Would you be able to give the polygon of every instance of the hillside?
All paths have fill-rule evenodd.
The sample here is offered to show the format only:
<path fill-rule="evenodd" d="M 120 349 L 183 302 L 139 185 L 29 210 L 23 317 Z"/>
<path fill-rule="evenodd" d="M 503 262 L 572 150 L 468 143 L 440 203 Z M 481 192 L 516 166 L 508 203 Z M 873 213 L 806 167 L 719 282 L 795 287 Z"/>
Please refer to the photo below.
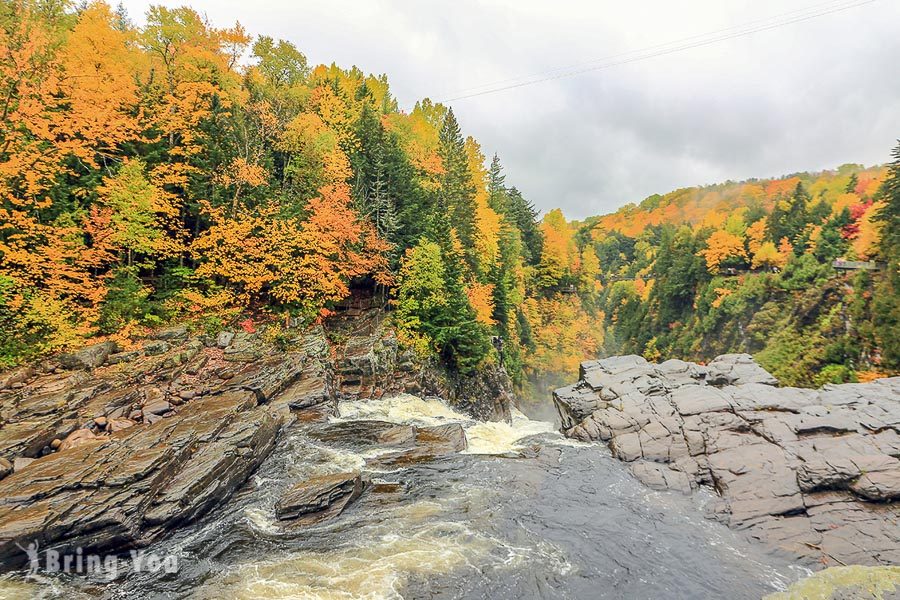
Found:
<path fill-rule="evenodd" d="M 883 191 L 888 169 L 846 165 L 834 171 L 677 190 L 581 223 L 569 223 L 557 209 L 538 222 L 536 209 L 505 176 L 498 156 L 489 161 L 475 138 L 465 136 L 451 108 L 424 99 L 407 111 L 398 106 L 386 77 L 332 65 L 310 66 L 301 50 L 286 41 L 252 36 L 238 24 L 220 29 L 190 8 L 151 7 L 142 28 L 101 1 L 78 7 L 18 0 L 0 6 L 0 266 L 0 367 L 17 365 L 94 341 L 109 340 L 128 348 L 156 328 L 179 322 L 212 336 L 224 327 L 321 323 L 356 288 L 376 295 L 389 309 L 401 345 L 464 374 L 502 363 L 520 389 L 551 386 L 574 373 L 585 357 L 624 351 L 704 360 L 728 351 L 749 351 L 788 383 L 807 385 L 892 372 L 900 365 L 894 288 L 896 239 L 879 234 L 896 228 L 875 219 L 897 194 Z M 837 275 L 830 265 L 837 258 L 881 260 L 888 270 Z"/>
<path fill-rule="evenodd" d="M 866 168 L 860 165 L 846 164 L 834 170 L 812 173 L 804 172 L 777 178 L 751 180 L 679 189 L 662 195 L 654 194 L 637 205 L 629 204 L 613 213 L 587 219 L 586 223 L 598 231 L 615 231 L 634 238 L 649 226 L 686 224 L 720 228 L 735 211 L 749 214 L 744 219 L 752 221 L 754 216 L 771 212 L 777 202 L 785 200 L 793 193 L 798 183 L 802 183 L 814 201 L 823 201 L 835 212 L 858 205 L 866 205 L 876 194 L 886 174 L 885 167 Z"/>
<path fill-rule="evenodd" d="M 581 287 L 583 299 L 602 324 L 600 354 L 638 353 L 651 360 L 672 357 L 704 361 L 726 352 L 750 352 L 785 384 L 814 386 L 829 382 L 865 380 L 896 372 L 900 364 L 896 294 L 897 261 L 896 218 L 898 162 L 888 166 L 867 168 L 850 164 L 830 171 L 682 189 L 625 206 L 617 212 L 572 223 L 559 222 L 561 215 L 550 213 L 544 220 L 545 228 L 554 224 L 571 245 L 566 264 L 572 276 L 593 276 L 594 290 Z M 837 260 L 864 261 L 869 269 L 834 269 Z"/>
<path fill-rule="evenodd" d="M 303 53 L 289 42 L 250 34 L 239 25 L 218 28 L 192 8 L 150 7 L 142 28 L 104 2 L 79 4 L 18 0 L 0 5 L 0 301 L 0 369 L 105 339 L 129 348 L 153 330 L 174 322 L 213 335 L 226 326 L 305 325 L 327 319 L 354 288 L 374 293 L 389 308 L 402 343 L 423 358 L 433 358 L 464 374 L 502 361 L 519 382 L 524 378 L 523 340 L 530 316 L 522 311 L 529 271 L 540 255 L 541 237 L 532 205 L 505 180 L 497 157 L 488 165 L 477 140 L 464 136 L 451 109 L 426 99 L 403 111 L 391 94 L 387 77 L 332 65 L 309 65 Z M 510 343 L 491 345 L 490 336 L 502 336 Z"/>

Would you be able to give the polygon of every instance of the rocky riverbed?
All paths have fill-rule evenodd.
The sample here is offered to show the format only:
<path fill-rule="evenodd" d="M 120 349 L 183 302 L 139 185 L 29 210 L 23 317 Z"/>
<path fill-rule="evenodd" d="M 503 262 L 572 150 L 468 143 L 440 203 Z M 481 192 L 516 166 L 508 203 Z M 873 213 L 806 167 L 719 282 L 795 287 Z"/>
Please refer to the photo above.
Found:
<path fill-rule="evenodd" d="M 334 413 L 339 400 L 380 397 L 407 391 L 439 393 L 476 417 L 507 419 L 510 403 L 509 383 L 502 371 L 487 371 L 465 380 L 453 379 L 434 365 L 424 365 L 400 351 L 380 309 L 366 304 L 347 307 L 325 325 L 303 330 L 224 331 L 215 336 L 193 334 L 187 327 L 172 327 L 126 350 L 108 341 L 0 375 L 0 567 L 19 568 L 27 559 L 21 548 L 30 543 L 65 553 L 80 548 L 84 553 L 119 552 L 144 547 L 193 521 L 228 499 L 272 452 L 285 425 L 297 419 L 321 418 Z M 308 504 L 329 506 L 341 497 L 357 495 L 363 484 L 352 475 L 349 493 L 344 482 L 318 496 L 315 482 L 296 492 L 293 503 L 283 514 L 315 513 Z M 419 431 L 413 438 L 417 452 L 429 454 L 449 435 L 451 447 L 459 444 L 450 431 Z"/>
<path fill-rule="evenodd" d="M 582 362 L 580 379 L 575 385 L 555 390 L 554 397 L 566 435 L 579 440 L 606 442 L 615 457 L 627 463 L 634 475 L 650 487 L 688 493 L 708 485 L 720 496 L 710 511 L 715 517 L 792 556 L 823 565 L 900 563 L 900 459 L 900 377 L 863 384 L 828 385 L 819 390 L 782 387 L 747 355 L 724 355 L 705 366 L 676 360 L 653 365 L 637 355 Z"/>
<path fill-rule="evenodd" d="M 635 356 L 584 362 L 580 383 L 554 394 L 567 440 L 552 422 L 532 420 L 512 409 L 508 380 L 499 368 L 462 380 L 400 351 L 380 309 L 352 304 L 320 327 L 224 331 L 212 336 L 173 326 L 127 349 L 107 342 L 0 375 L 0 567 L 0 598 L 54 597 L 250 597 L 624 597 L 754 598 L 786 588 L 813 568 L 842 563 L 889 564 L 897 559 L 898 380 L 817 390 L 785 389 L 746 356 L 726 356 L 704 367 L 674 360 L 655 366 Z M 113 578 L 48 573 L 29 579 L 27 548 L 108 556 L 124 564 Z M 178 571 L 166 575 L 140 570 L 126 560 L 134 549 L 177 559 Z M 893 590 L 895 571 L 851 572 L 820 581 L 851 579 L 857 587 L 877 577 L 878 589 Z M 704 510 L 741 532 L 702 517 Z"/>

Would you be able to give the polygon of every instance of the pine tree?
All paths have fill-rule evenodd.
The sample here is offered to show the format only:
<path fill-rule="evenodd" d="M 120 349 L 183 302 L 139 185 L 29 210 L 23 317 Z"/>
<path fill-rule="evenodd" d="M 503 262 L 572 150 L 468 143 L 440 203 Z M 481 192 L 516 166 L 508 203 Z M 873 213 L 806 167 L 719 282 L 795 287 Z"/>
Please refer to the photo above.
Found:
<path fill-rule="evenodd" d="M 488 200 L 490 208 L 502 215 L 507 212 L 507 208 L 505 179 L 498 155 L 494 153 L 488 173 Z"/>
<path fill-rule="evenodd" d="M 474 246 L 476 205 L 475 200 L 475 191 L 468 169 L 468 161 L 465 149 L 465 143 L 452 109 L 447 112 L 440 132 L 438 153 L 442 161 L 444 172 L 439 193 L 441 204 L 449 217 L 451 227 L 455 230 L 462 245 L 465 261 L 471 271 L 476 271 L 476 259 Z"/>
<path fill-rule="evenodd" d="M 806 225 L 811 222 L 811 218 L 808 205 L 811 199 L 802 182 L 798 182 L 791 196 L 788 200 L 777 203 L 771 214 L 768 224 L 769 228 L 769 238 L 773 240 L 780 240 L 786 237 L 796 247 L 800 248 L 806 243 L 805 234 Z"/>
<path fill-rule="evenodd" d="M 521 233 L 523 244 L 523 257 L 528 264 L 535 265 L 539 262 L 543 243 L 537 216 L 538 212 L 531 203 L 524 198 L 516 187 L 511 187 L 508 191 L 507 197 L 508 201 L 508 215 Z"/>

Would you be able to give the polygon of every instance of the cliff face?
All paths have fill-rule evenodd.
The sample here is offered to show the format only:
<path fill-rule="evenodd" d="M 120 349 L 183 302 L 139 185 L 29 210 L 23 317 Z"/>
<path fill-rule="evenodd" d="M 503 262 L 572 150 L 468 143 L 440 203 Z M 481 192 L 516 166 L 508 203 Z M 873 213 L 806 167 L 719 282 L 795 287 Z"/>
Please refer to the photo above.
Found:
<path fill-rule="evenodd" d="M 399 349 L 393 330 L 386 325 L 384 311 L 370 307 L 364 301 L 350 306 L 326 323 L 326 334 L 331 343 L 338 394 L 348 398 L 380 397 L 385 394 L 405 392 L 422 396 L 438 396 L 452 406 L 481 420 L 492 421 L 508 421 L 514 400 L 511 380 L 501 367 L 492 364 L 466 376 L 451 372 L 437 361 L 420 362 L 412 354 Z"/>
<path fill-rule="evenodd" d="M 488 372 L 461 382 L 435 366 L 423 365 L 399 350 L 381 310 L 367 305 L 347 308 L 330 322 L 310 329 L 252 333 L 225 331 L 216 337 L 194 336 L 183 326 L 159 332 L 135 351 L 119 352 L 113 343 L 97 344 L 43 363 L 0 375 L 0 567 L 18 567 L 25 557 L 20 548 L 33 541 L 62 551 L 109 552 L 143 546 L 212 509 L 238 489 L 275 446 L 282 426 L 296 419 L 318 419 L 335 412 L 338 400 L 368 398 L 403 392 L 440 395 L 479 418 L 506 418 L 511 397 L 501 372 Z"/>
<path fill-rule="evenodd" d="M 582 363 L 580 382 L 553 392 L 565 434 L 577 439 L 606 441 L 614 456 L 630 464 L 633 474 L 650 487 L 690 492 L 702 484 L 713 487 L 721 496 L 713 512 L 720 519 L 794 555 L 824 564 L 896 564 L 900 559 L 900 445 L 900 377 L 864 384 L 829 385 L 819 390 L 777 387 L 777 381 L 747 355 L 724 355 L 705 366 L 674 360 L 654 365 L 635 355 Z"/>

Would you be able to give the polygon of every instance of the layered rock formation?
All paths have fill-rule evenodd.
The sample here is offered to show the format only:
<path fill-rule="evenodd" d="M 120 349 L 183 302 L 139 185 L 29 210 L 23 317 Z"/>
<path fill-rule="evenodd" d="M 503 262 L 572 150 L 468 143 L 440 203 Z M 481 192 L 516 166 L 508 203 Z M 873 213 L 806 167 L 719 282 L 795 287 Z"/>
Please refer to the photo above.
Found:
<path fill-rule="evenodd" d="M 580 440 L 600 440 L 607 442 L 614 456 L 629 463 L 634 474 L 650 487 L 690 492 L 702 484 L 714 487 L 722 500 L 713 508 L 718 518 L 794 555 L 829 564 L 895 564 L 900 562 L 900 449 L 900 377 L 864 384 L 829 385 L 819 390 L 777 387 L 777 381 L 746 355 L 724 355 L 705 366 L 674 360 L 652 365 L 637 355 L 582 362 L 580 382 L 553 392 L 565 434 Z"/>
<path fill-rule="evenodd" d="M 168 328 L 126 352 L 110 341 L 0 375 L 0 567 L 15 568 L 26 559 L 21 548 L 32 542 L 64 552 L 80 547 L 86 553 L 116 552 L 143 546 L 212 509 L 239 488 L 273 449 L 283 424 L 295 420 L 318 420 L 336 411 L 338 399 L 378 397 L 387 393 L 427 390 L 434 371 L 399 352 L 381 310 L 371 305 L 336 318 L 335 322 L 305 330 L 274 328 L 257 332 L 223 331 L 216 336 L 192 335 L 186 327 Z M 443 432 L 431 441 L 428 432 L 412 430 L 401 441 L 408 447 L 396 456 L 435 454 L 461 445 L 456 431 Z M 316 496 L 347 505 L 359 492 L 356 479 Z M 298 499 L 285 514 L 322 512 L 303 509 Z"/>
<path fill-rule="evenodd" d="M 326 323 L 326 332 L 335 356 L 336 385 L 339 395 L 349 399 L 375 397 L 403 392 L 424 396 L 438 396 L 454 407 L 478 419 L 489 421 L 507 421 L 511 419 L 510 408 L 514 403 L 511 380 L 500 366 L 488 366 L 470 375 L 464 376 L 450 372 L 435 361 L 421 362 L 411 352 L 400 349 L 393 330 L 385 325 L 385 312 L 371 309 L 371 302 L 358 298 L 348 302 L 343 311 Z"/>

